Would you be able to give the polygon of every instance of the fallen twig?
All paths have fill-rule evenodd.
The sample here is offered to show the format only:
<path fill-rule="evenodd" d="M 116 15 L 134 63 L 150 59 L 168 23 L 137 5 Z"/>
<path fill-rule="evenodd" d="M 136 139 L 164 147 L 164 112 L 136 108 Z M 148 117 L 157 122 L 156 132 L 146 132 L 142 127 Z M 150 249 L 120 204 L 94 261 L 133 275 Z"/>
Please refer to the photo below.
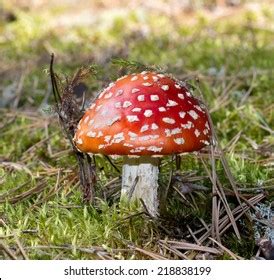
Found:
<path fill-rule="evenodd" d="M 2 248 L 2 252 L 3 251 L 11 258 L 9 259 L 17 260 L 18 258 L 16 256 L 9 248 L 1 239 L 0 241 L 0 251 Z"/>
<path fill-rule="evenodd" d="M 94 202 L 94 187 L 96 179 L 95 167 L 92 163 L 90 156 L 82 153 L 78 151 L 73 142 L 74 132 L 78 123 L 79 119 L 81 118 L 83 113 L 81 112 L 79 107 L 76 102 L 72 91 L 74 86 L 75 86 L 91 71 L 88 69 L 82 68 L 77 71 L 71 80 L 67 80 L 67 85 L 62 89 L 63 93 L 62 96 L 60 95 L 56 79 L 56 75 L 53 70 L 54 58 L 53 53 L 51 57 L 50 68 L 50 73 L 52 85 L 53 95 L 54 95 L 56 111 L 59 117 L 60 123 L 63 130 L 66 136 L 70 143 L 77 160 L 79 168 L 80 180 L 82 188 L 83 194 L 83 200 L 86 202 Z"/>

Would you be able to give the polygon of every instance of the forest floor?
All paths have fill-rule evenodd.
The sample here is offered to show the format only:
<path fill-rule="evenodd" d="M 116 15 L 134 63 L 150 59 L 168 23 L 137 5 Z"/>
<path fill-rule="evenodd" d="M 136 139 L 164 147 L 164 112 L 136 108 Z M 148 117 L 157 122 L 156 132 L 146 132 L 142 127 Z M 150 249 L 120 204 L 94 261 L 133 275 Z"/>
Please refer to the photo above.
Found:
<path fill-rule="evenodd" d="M 5 1 L 0 12 L 0 239 L 0 259 L 203 259 L 250 259 L 256 257 L 269 258 L 270 251 L 258 245 L 259 240 L 267 240 L 273 229 L 273 210 L 274 184 L 273 173 L 274 81 L 273 77 L 274 61 L 274 5 L 269 0 L 229 7 L 209 7 L 185 9 L 176 0 L 173 7 L 167 4 L 157 5 L 157 1 L 138 1 L 130 7 L 114 2 L 114 8 L 107 0 L 104 5 L 92 4 L 88 1 L 78 1 L 70 6 L 61 3 L 57 5 L 50 1 L 40 6 L 24 4 L 18 6 L 11 1 Z M 100 89 L 123 74 L 132 72 L 133 64 L 129 67 L 122 59 L 157 67 L 192 85 L 194 95 L 202 94 L 212 118 L 220 147 L 182 156 L 177 174 L 184 182 L 170 186 L 165 213 L 158 219 L 151 218 L 138 203 L 129 205 L 119 202 L 121 159 L 115 160 L 116 170 L 104 157 L 96 157 L 97 170 L 96 201 L 94 205 L 83 204 L 79 181 L 77 161 L 53 111 L 53 99 L 48 71 L 51 52 L 56 54 L 56 71 L 62 76 L 70 76 L 82 65 L 96 65 L 97 75 L 88 77 L 83 85 L 88 98 L 95 96 Z M 169 156 L 162 160 L 160 170 L 160 187 L 169 185 L 170 176 L 177 166 Z M 186 184 L 198 186 L 201 190 L 185 194 L 183 190 Z M 216 188 L 217 196 L 212 196 L 212 188 Z M 77 93 L 81 98 L 82 92 L 80 88 Z"/>

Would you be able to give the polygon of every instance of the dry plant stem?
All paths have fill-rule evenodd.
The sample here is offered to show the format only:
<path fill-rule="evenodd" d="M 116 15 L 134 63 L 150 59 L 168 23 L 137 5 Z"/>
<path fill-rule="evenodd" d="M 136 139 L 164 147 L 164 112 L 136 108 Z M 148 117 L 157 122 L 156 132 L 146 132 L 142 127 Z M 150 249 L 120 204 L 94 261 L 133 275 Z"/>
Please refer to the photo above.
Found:
<path fill-rule="evenodd" d="M 0 198 L 0 203 L 3 203 L 8 202 L 12 204 L 14 204 L 25 199 L 34 195 L 35 194 L 42 192 L 47 186 L 47 182 L 44 180 L 43 180 L 40 182 L 34 187 L 20 194 L 12 196 L 13 197 L 6 196 L 1 199 Z"/>
<path fill-rule="evenodd" d="M 227 253 L 235 260 L 243 260 L 243 258 L 235 254 L 230 250 L 217 241 L 210 237 L 209 238 L 212 242 L 216 244 L 223 250 Z"/>
<path fill-rule="evenodd" d="M 56 75 L 53 69 L 54 57 L 53 53 L 51 57 L 50 69 L 50 73 L 53 93 L 55 101 L 56 111 L 58 115 L 60 122 L 62 128 L 73 149 L 75 156 L 76 156 L 79 168 L 80 180 L 82 188 L 83 194 L 83 200 L 86 202 L 93 202 L 94 198 L 94 187 L 96 179 L 95 172 L 95 168 L 91 161 L 90 155 L 85 155 L 77 150 L 73 143 L 74 130 L 81 116 L 81 113 L 73 96 L 71 90 L 80 80 L 82 76 L 81 69 L 79 69 L 72 79 L 63 90 L 63 96 L 60 95 L 56 79 Z"/>
<path fill-rule="evenodd" d="M 164 242 L 174 248 L 184 250 L 193 250 L 202 251 L 214 254 L 220 255 L 221 253 L 221 251 L 217 249 L 211 247 L 194 244 L 187 242 L 179 241 L 167 240 L 169 241 L 160 240 L 161 243 L 165 243 Z"/>
<path fill-rule="evenodd" d="M 242 204 L 238 206 L 234 209 L 233 208 L 232 213 L 234 217 L 234 221 L 236 221 L 250 209 L 250 208 L 246 203 L 242 203 Z M 220 235 L 224 234 L 224 233 L 232 224 L 232 222 L 229 217 L 227 213 L 225 216 L 220 219 L 219 218 L 219 223 Z M 263 194 L 260 194 L 250 199 L 249 200 L 249 204 L 251 204 L 255 205 L 265 197 Z M 204 242 L 211 234 L 211 225 L 209 225 L 209 227 L 208 231 L 203 234 L 199 239 L 199 242 Z"/>
<path fill-rule="evenodd" d="M 212 119 L 208 110 L 208 106 L 205 106 L 205 111 L 207 115 L 212 133 L 212 140 L 214 143 L 216 149 L 215 152 L 217 151 L 220 155 L 220 159 L 224 168 L 224 170 L 231 185 L 238 201 L 241 206 L 241 201 L 238 194 L 238 190 L 234 179 L 231 172 L 228 164 L 223 151 L 219 144 L 216 132 L 215 131 Z M 201 100 L 200 101 L 204 104 L 206 105 L 206 102 L 205 102 L 202 94 L 199 87 L 197 87 L 197 89 L 199 92 Z"/>
<path fill-rule="evenodd" d="M 211 162 L 213 163 L 212 170 L 212 177 L 205 164 L 204 161 L 202 161 L 206 169 L 214 188 L 222 202 L 223 203 L 236 235 L 238 239 L 241 239 L 239 231 L 234 219 L 232 212 L 229 206 L 223 189 L 218 179 L 215 168 L 215 161 L 216 152 L 219 154 L 221 162 L 227 177 L 232 187 L 235 194 L 237 200 L 240 206 L 242 205 L 236 184 L 231 172 L 223 151 L 219 144 L 212 120 L 206 105 L 205 107 L 205 111 L 207 115 L 209 123 L 212 133 L 212 142 L 214 146 L 214 150 L 211 146 Z M 201 103 L 206 104 L 202 94 L 199 87 L 196 88 L 199 92 L 201 100 L 200 99 Z M 212 213 L 214 218 L 214 209 L 217 205 L 213 197 L 213 206 Z M 212 229 L 212 234 L 214 234 L 214 229 Z M 214 219 L 213 223 L 214 225 Z"/>
<path fill-rule="evenodd" d="M 156 260 L 166 260 L 168 259 L 163 256 L 149 251 L 143 249 L 136 246 L 130 245 L 127 246 L 132 249 L 133 249 L 138 252 L 143 254 L 144 255 L 148 256 L 153 259 Z"/>
<path fill-rule="evenodd" d="M 212 175 L 212 183 L 213 187 L 212 192 L 212 234 L 211 232 L 213 238 L 217 237 L 218 241 L 220 241 L 219 231 L 218 226 L 217 204 L 218 203 L 217 198 L 217 183 L 215 161 L 214 152 L 214 148 L 211 144 L 211 157 Z"/>
<path fill-rule="evenodd" d="M 242 204 L 236 207 L 232 212 L 235 217 L 235 221 L 239 220 L 249 209 L 250 211 L 250 206 L 245 203 L 242 203 Z M 229 224 L 228 216 L 224 216 L 220 221 L 220 228 L 222 229 L 220 233 L 222 235 L 231 225 L 231 221 Z M 254 197 L 249 200 L 249 204 L 253 204 L 254 205 L 261 201 L 261 200 L 265 198 L 265 196 L 264 194 L 260 194 Z M 238 214 L 237 216 L 235 215 Z"/>
<path fill-rule="evenodd" d="M 171 246 L 169 246 L 163 242 L 160 241 L 159 243 L 161 247 L 162 247 L 167 250 L 171 252 L 175 255 L 182 259 L 187 260 L 189 260 L 189 258 L 183 253 L 175 248 L 174 248 Z"/>
<path fill-rule="evenodd" d="M 4 242 L 0 240 L 0 253 L 1 251 L 1 250 L 5 252 L 9 257 L 10 259 L 17 260 L 17 257 L 16 256 Z"/>
<path fill-rule="evenodd" d="M 222 186 L 219 181 L 217 177 L 216 178 L 217 186 L 216 190 L 216 194 L 218 195 L 222 202 L 224 206 L 228 216 L 230 220 L 236 235 L 237 235 L 238 239 L 241 239 L 239 231 L 234 218 L 231 210 L 228 203 Z M 212 182 L 212 178 L 210 172 L 202 158 L 202 162 L 205 168 L 206 172 L 207 172 L 210 179 Z"/>
<path fill-rule="evenodd" d="M 29 259 L 22 244 L 19 239 L 19 238 L 15 232 L 14 236 L 15 240 L 22 255 L 25 260 L 28 260 Z"/>
<path fill-rule="evenodd" d="M 201 245 L 201 244 L 193 232 L 189 226 L 188 224 L 187 227 L 187 228 L 190 234 L 196 243 L 197 245 Z"/>
<path fill-rule="evenodd" d="M 157 217 L 158 213 L 159 202 L 158 197 L 158 177 L 159 171 L 158 167 L 159 163 L 159 159 L 148 156 L 143 156 L 136 158 L 124 157 L 124 163 L 122 173 L 122 183 L 121 198 L 123 199 L 134 200 L 142 198 L 149 213 L 152 217 Z"/>

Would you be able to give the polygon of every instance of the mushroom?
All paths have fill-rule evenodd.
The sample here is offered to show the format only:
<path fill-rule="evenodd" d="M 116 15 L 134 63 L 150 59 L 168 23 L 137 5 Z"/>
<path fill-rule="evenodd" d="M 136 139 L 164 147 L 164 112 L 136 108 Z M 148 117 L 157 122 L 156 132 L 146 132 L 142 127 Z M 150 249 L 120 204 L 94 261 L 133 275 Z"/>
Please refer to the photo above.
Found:
<path fill-rule="evenodd" d="M 148 210 L 153 217 L 158 215 L 158 170 L 159 156 L 170 155 L 196 151 L 209 144 L 211 132 L 207 115 L 202 104 L 190 93 L 185 85 L 168 76 L 153 72 L 143 71 L 142 73 L 127 75 L 120 78 L 102 91 L 87 110 L 79 123 L 74 138 L 74 143 L 79 150 L 86 153 L 124 156 L 124 162 L 122 172 L 122 195 L 130 199 L 137 199 L 142 198 Z"/>

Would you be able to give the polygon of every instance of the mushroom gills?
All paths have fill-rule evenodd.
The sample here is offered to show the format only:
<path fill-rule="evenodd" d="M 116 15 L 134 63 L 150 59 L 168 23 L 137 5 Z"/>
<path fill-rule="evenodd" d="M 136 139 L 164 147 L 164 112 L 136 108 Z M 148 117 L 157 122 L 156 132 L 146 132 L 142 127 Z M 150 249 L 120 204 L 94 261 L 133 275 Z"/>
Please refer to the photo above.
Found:
<path fill-rule="evenodd" d="M 159 158 L 154 158 L 150 156 L 141 156 L 138 158 L 133 158 L 125 156 L 124 159 L 124 163 L 122 171 L 123 175 L 122 180 L 121 199 L 132 201 L 142 199 L 150 215 L 157 218 L 158 212 L 158 207 L 159 205 L 158 200 L 158 180 L 159 170 L 158 168 L 160 160 Z"/>

